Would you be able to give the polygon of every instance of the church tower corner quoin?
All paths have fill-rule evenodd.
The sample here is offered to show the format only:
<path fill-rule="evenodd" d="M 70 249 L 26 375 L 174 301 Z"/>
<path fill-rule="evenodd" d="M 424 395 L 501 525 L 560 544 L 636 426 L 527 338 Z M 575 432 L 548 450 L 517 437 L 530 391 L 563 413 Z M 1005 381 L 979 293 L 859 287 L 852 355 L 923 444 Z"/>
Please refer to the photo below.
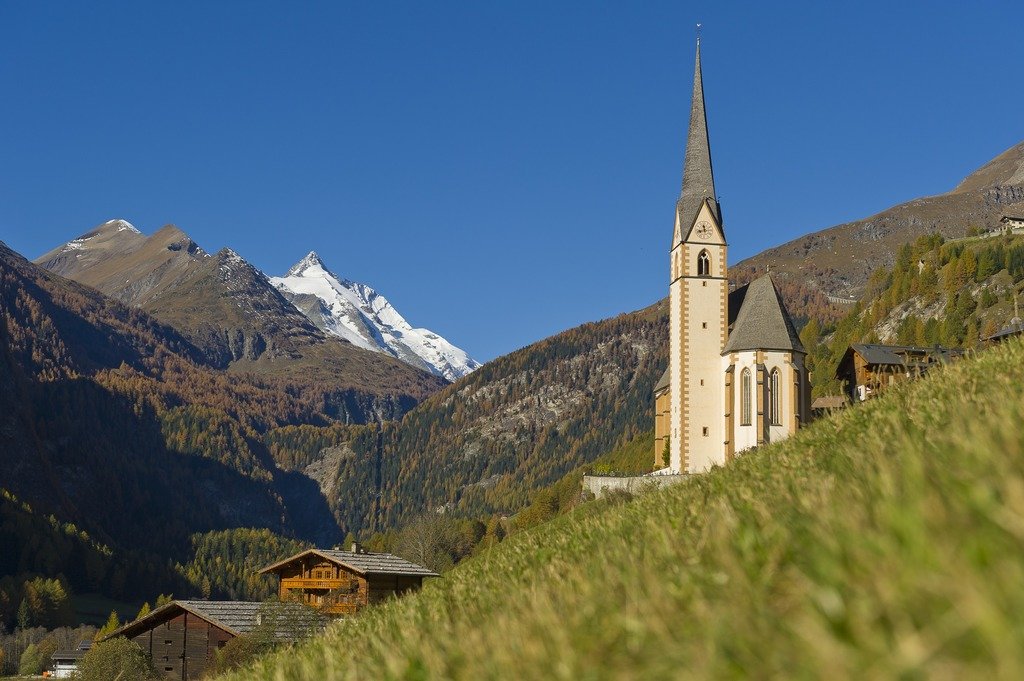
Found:
<path fill-rule="evenodd" d="M 703 88 L 700 40 L 697 44 L 689 125 L 681 191 L 676 203 L 670 257 L 670 332 L 668 369 L 655 388 L 655 467 L 672 474 L 696 474 L 727 463 L 739 451 L 787 437 L 808 420 L 810 388 L 804 364 L 805 353 L 788 312 L 770 274 L 730 293 L 727 266 L 728 245 L 714 183 Z"/>
<path fill-rule="evenodd" d="M 698 41 L 696 55 L 690 117 L 681 191 L 676 207 L 670 258 L 670 391 L 669 466 L 673 472 L 699 472 L 724 461 L 724 424 L 721 415 L 724 399 L 721 371 L 721 351 L 727 336 L 727 245 L 715 191 L 703 91 L 700 46 Z"/>

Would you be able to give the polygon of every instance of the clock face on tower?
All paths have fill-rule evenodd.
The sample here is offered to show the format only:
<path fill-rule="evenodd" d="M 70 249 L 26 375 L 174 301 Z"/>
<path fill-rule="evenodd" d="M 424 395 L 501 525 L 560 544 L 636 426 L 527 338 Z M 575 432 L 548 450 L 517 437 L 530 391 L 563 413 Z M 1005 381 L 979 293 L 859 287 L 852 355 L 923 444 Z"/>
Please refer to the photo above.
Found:
<path fill-rule="evenodd" d="M 712 235 L 713 231 L 710 223 L 706 221 L 700 221 L 695 228 L 695 233 L 698 238 L 704 240 L 709 239 Z"/>

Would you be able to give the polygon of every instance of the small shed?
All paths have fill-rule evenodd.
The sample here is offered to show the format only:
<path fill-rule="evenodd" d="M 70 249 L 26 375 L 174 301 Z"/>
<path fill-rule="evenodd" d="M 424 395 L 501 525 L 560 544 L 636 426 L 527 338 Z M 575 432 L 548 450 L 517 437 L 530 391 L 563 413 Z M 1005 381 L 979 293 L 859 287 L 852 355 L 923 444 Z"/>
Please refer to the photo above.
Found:
<path fill-rule="evenodd" d="M 284 642 L 298 640 L 324 628 L 329 620 L 322 613 L 296 603 L 182 600 L 169 603 L 109 634 L 103 640 L 123 636 L 135 642 L 147 653 L 157 671 L 171 678 L 184 680 L 200 678 L 214 659 L 216 652 L 234 638 L 264 627 L 276 638 Z"/>
<path fill-rule="evenodd" d="M 281 601 L 298 601 L 332 615 L 353 614 L 368 605 L 421 588 L 423 578 L 440 576 L 429 569 L 388 553 L 372 553 L 364 551 L 355 543 L 352 551 L 313 549 L 305 550 L 264 568 L 260 574 L 275 574 L 279 580 L 278 594 Z"/>
<path fill-rule="evenodd" d="M 820 417 L 835 411 L 845 408 L 848 403 L 847 397 L 840 395 L 831 395 L 819 397 L 813 400 L 811 407 L 812 414 L 816 417 Z"/>

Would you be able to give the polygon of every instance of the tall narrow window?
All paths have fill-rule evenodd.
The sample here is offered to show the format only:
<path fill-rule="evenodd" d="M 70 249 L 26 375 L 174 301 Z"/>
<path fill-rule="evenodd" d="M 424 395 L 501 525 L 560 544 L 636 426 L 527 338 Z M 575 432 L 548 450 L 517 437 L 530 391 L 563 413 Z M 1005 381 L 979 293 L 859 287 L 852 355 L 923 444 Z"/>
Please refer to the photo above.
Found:
<path fill-rule="evenodd" d="M 698 256 L 698 276 L 710 276 L 711 264 L 710 256 L 706 250 L 702 250 Z"/>
<path fill-rule="evenodd" d="M 769 402 L 769 407 L 768 411 L 770 416 L 770 423 L 773 425 L 780 425 L 779 406 L 779 401 L 780 395 L 779 390 L 780 378 L 779 371 L 777 368 L 772 370 L 770 377 L 769 392 L 768 398 Z"/>
<path fill-rule="evenodd" d="M 741 374 L 741 425 L 747 426 L 751 425 L 752 408 L 751 407 L 751 373 L 749 369 L 744 369 Z"/>

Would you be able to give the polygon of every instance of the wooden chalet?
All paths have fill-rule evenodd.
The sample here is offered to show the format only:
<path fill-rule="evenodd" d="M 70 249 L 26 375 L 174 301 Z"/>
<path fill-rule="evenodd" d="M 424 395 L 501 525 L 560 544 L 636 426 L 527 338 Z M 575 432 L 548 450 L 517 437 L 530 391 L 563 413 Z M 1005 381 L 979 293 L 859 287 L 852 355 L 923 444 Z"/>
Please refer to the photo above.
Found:
<path fill-rule="evenodd" d="M 135 642 L 147 653 L 157 671 L 169 678 L 185 680 L 200 678 L 214 660 L 216 652 L 234 637 L 266 627 L 272 636 L 282 641 L 296 641 L 324 628 L 329 618 L 317 611 L 297 603 L 222 601 L 184 601 L 173 601 L 110 633 L 104 640 L 123 636 Z"/>
<path fill-rule="evenodd" d="M 934 366 L 947 363 L 962 356 L 963 350 L 939 346 L 923 347 L 869 344 L 855 344 L 848 349 L 837 368 L 837 378 L 845 382 L 847 395 L 855 402 L 867 400 L 894 383 L 921 376 Z"/>
<path fill-rule="evenodd" d="M 298 601 L 331 615 L 350 615 L 371 604 L 421 588 L 424 577 L 438 577 L 437 573 L 388 553 L 371 553 L 362 551 L 356 543 L 351 551 L 308 549 L 264 568 L 260 573 L 277 575 L 279 582 L 278 594 L 281 601 Z"/>

